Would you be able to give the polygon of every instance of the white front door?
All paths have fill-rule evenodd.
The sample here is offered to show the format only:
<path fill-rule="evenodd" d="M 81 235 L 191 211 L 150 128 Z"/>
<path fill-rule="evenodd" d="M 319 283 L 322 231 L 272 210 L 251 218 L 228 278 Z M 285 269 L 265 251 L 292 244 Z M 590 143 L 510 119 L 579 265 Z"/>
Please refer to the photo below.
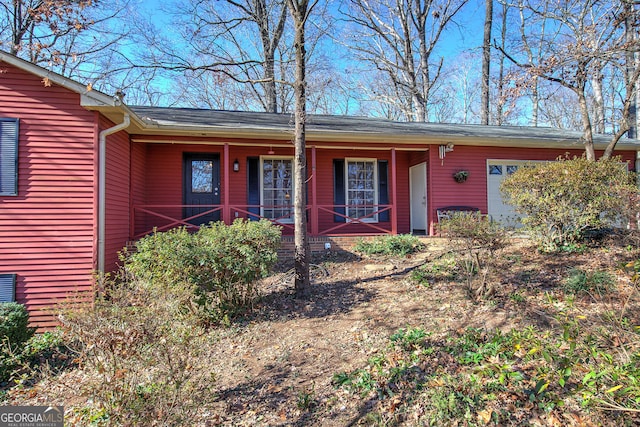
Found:
<path fill-rule="evenodd" d="M 426 234 L 427 230 L 427 188 L 426 163 L 423 162 L 410 168 L 410 193 L 411 197 L 410 202 L 411 207 L 410 216 L 411 229 L 413 233 L 420 234 Z"/>

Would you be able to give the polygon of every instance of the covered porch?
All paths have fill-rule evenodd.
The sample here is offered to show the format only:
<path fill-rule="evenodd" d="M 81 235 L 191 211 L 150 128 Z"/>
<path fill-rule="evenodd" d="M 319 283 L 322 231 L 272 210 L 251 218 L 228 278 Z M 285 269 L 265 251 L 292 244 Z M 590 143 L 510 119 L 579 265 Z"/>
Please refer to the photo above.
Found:
<path fill-rule="evenodd" d="M 283 235 L 293 235 L 293 197 L 292 178 L 293 148 L 290 143 L 273 141 L 248 143 L 244 141 L 222 142 L 211 140 L 181 142 L 133 137 L 130 218 L 130 240 L 136 240 L 156 230 L 161 231 L 183 226 L 193 230 L 211 221 L 222 221 L 229 224 L 237 218 L 254 220 L 267 219 L 282 227 Z M 412 199 L 409 171 L 410 167 L 421 163 L 426 164 L 427 146 L 410 147 L 382 146 L 378 144 L 351 146 L 307 143 L 307 230 L 310 236 L 349 236 L 410 233 L 416 216 L 414 204 L 423 205 L 423 222 L 427 224 L 426 194 L 418 202 Z M 423 176 L 411 180 L 424 181 L 422 187 L 426 193 L 426 168 Z"/>

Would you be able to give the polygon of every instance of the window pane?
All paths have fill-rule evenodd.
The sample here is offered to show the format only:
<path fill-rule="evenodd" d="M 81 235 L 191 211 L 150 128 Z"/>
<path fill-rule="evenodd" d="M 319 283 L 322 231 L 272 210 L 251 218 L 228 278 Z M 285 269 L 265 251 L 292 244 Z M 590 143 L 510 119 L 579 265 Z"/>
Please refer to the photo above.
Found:
<path fill-rule="evenodd" d="M 506 169 L 507 174 L 511 174 L 517 171 L 518 167 L 519 166 L 513 165 L 508 165 L 507 164 Z"/>
<path fill-rule="evenodd" d="M 347 197 L 346 204 L 348 205 L 347 212 L 347 216 L 354 218 L 359 218 L 368 217 L 364 220 L 375 221 L 378 219 L 373 215 L 377 209 L 374 205 L 376 204 L 376 190 L 377 186 L 375 172 L 375 161 L 348 161 L 347 172 L 346 193 Z"/>
<path fill-rule="evenodd" d="M 500 165 L 489 165 L 489 173 L 492 175 L 502 175 L 502 166 Z"/>
<path fill-rule="evenodd" d="M 293 172 L 291 159 L 263 159 L 263 196 L 262 200 L 264 205 L 263 214 L 266 218 L 273 219 L 292 219 L 292 209 L 287 208 L 292 206 L 293 194 Z"/>
<path fill-rule="evenodd" d="M 213 188 L 213 175 L 212 170 L 213 166 L 213 162 L 208 160 L 192 160 L 192 184 L 191 182 L 192 189 L 192 193 L 211 193 Z"/>

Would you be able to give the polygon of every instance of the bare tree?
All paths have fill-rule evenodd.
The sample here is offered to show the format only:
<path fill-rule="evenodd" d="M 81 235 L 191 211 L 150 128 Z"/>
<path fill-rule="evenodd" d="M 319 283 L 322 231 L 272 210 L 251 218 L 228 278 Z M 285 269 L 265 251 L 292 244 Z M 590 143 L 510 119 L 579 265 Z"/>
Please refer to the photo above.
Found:
<path fill-rule="evenodd" d="M 637 41 L 630 42 L 625 36 L 625 21 L 638 32 L 638 19 L 626 20 L 630 12 L 620 0 L 603 1 L 595 0 L 568 2 L 548 2 L 544 0 L 533 0 L 521 6 L 521 15 L 523 19 L 532 18 L 523 33 L 522 44 L 528 47 L 521 49 L 515 48 L 512 53 L 507 53 L 505 49 L 497 46 L 509 60 L 526 72 L 529 76 L 543 79 L 570 90 L 575 94 L 580 111 L 582 136 L 587 158 L 595 161 L 595 152 L 593 142 L 594 127 L 593 100 L 590 96 L 594 81 L 599 81 L 601 71 L 607 67 L 619 67 L 624 63 L 625 53 L 638 51 Z M 629 111 L 636 94 L 635 88 L 640 74 L 640 68 L 636 66 L 627 76 L 624 88 L 620 91 L 621 99 L 618 105 L 621 112 L 618 124 L 612 131 L 613 135 L 603 154 L 603 158 L 611 157 L 617 143 L 629 128 Z M 544 23 L 547 28 L 555 28 L 552 35 L 540 37 L 539 26 L 532 26 L 532 22 Z M 521 55 L 528 50 L 538 55 Z M 597 107 L 595 111 L 603 111 Z"/>
<path fill-rule="evenodd" d="M 91 0 L 15 0 L 2 2 L 0 6 L 0 45 L 13 54 L 34 63 L 50 68 L 63 75 L 83 81 L 88 81 L 97 87 L 105 86 L 105 77 L 111 74 L 109 67 L 113 65 L 112 59 L 119 50 L 129 34 L 123 19 L 129 9 L 128 0 L 105 3 Z"/>
<path fill-rule="evenodd" d="M 403 106 L 405 119 L 413 121 L 427 121 L 430 91 L 440 76 L 444 60 L 442 57 L 433 60 L 434 51 L 444 31 L 450 25 L 467 0 L 350 0 L 348 9 L 342 12 L 355 27 L 348 47 L 354 50 L 360 60 L 367 62 L 376 70 L 380 72 L 403 100 L 394 104 Z"/>
<path fill-rule="evenodd" d="M 627 120 L 629 128 L 628 134 L 629 138 L 637 138 L 637 129 L 640 123 L 637 108 L 640 97 L 640 84 L 635 74 L 637 69 L 640 68 L 640 53 L 637 48 L 640 37 L 638 35 L 638 19 L 640 19 L 637 7 L 639 3 L 635 0 L 622 0 L 624 7 L 624 33 L 625 43 L 627 48 L 625 52 L 625 82 L 627 91 L 635 91 L 635 97 L 631 98 L 629 107 Z"/>
<path fill-rule="evenodd" d="M 489 123 L 490 101 L 489 103 L 490 81 L 491 46 L 491 37 L 493 18 L 493 0 L 485 0 L 485 15 L 484 32 L 483 47 L 482 70 L 482 78 L 481 125 L 488 125 Z"/>
<path fill-rule="evenodd" d="M 277 75 L 276 60 L 284 33 L 288 14 L 285 0 L 233 0 L 211 1 L 190 0 L 185 10 L 180 11 L 184 27 L 184 38 L 193 52 L 191 59 L 180 53 L 175 65 L 182 63 L 184 70 L 207 71 L 223 74 L 236 81 L 248 84 L 256 95 L 253 99 L 262 104 L 263 111 L 278 112 L 277 93 L 277 81 L 281 81 L 282 77 Z M 198 65 L 197 59 L 202 60 Z"/>
<path fill-rule="evenodd" d="M 310 280 L 309 275 L 310 251 L 307 233 L 306 208 L 306 180 L 307 174 L 306 153 L 306 105 L 307 101 L 306 86 L 306 65 L 307 57 L 305 35 L 305 29 L 311 13 L 318 0 L 286 0 L 294 24 L 295 74 L 295 80 L 293 84 L 295 93 L 295 124 L 294 145 L 295 149 L 294 162 L 294 224 L 295 232 L 294 241 L 295 283 L 296 297 L 305 298 L 311 294 Z"/>

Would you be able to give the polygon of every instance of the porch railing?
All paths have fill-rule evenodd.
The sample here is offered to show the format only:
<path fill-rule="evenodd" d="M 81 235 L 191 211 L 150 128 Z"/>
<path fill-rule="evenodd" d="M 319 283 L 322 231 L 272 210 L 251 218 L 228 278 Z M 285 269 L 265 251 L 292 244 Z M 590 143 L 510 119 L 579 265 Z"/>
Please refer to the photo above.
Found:
<path fill-rule="evenodd" d="M 165 231 L 172 228 L 183 226 L 193 230 L 199 229 L 198 220 L 208 215 L 214 215 L 226 223 L 231 223 L 235 218 L 267 219 L 293 233 L 293 206 L 251 205 L 231 205 L 226 208 L 222 205 L 155 205 L 134 205 L 131 210 L 130 227 L 130 236 L 132 240 L 136 240 L 155 231 Z M 306 209 L 308 226 L 308 232 L 312 235 L 388 234 L 394 234 L 395 228 L 391 221 L 375 221 L 386 211 L 391 219 L 392 205 L 308 205 Z M 284 215 L 274 218 L 264 216 L 264 211 L 289 211 Z M 346 214 L 350 209 L 357 209 L 368 213 L 358 217 L 350 216 Z M 184 213 L 197 208 L 198 213 L 188 216 Z M 340 218 L 339 222 L 333 219 Z"/>

